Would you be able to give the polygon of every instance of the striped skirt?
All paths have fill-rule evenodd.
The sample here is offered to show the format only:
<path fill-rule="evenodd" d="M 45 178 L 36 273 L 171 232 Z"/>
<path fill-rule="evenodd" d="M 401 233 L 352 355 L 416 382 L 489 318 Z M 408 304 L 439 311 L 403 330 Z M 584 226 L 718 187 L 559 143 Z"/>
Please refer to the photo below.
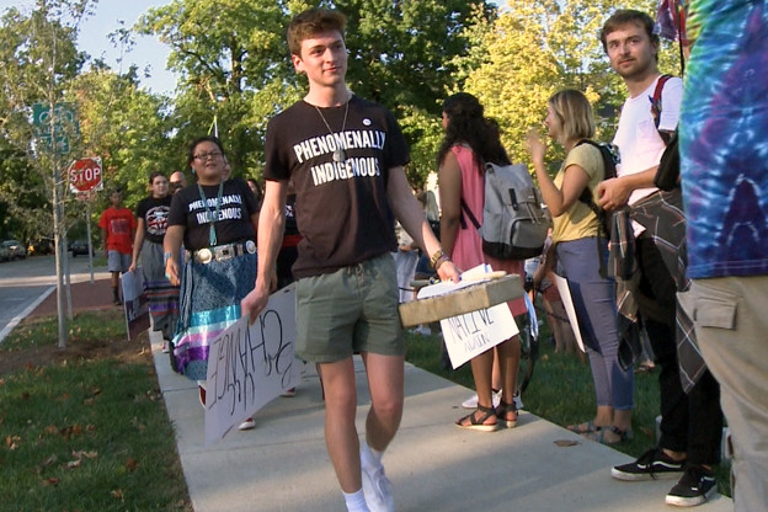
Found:
<path fill-rule="evenodd" d="M 175 331 L 179 310 L 178 304 L 179 300 L 179 287 L 171 285 L 165 275 L 165 270 L 162 244 L 155 243 L 145 240 L 141 252 L 141 265 L 144 283 L 144 291 L 147 298 L 150 315 L 152 319 L 153 330 L 162 332 L 164 339 L 171 340 Z"/>
<path fill-rule="evenodd" d="M 177 366 L 176 370 L 193 380 L 206 380 L 210 345 L 223 331 L 238 320 L 241 315 L 240 301 L 254 288 L 257 260 L 256 254 L 247 254 L 224 261 L 212 261 L 206 264 L 196 262 L 190 258 L 185 265 L 181 285 L 179 320 L 176 333 L 173 339 L 173 352 Z"/>

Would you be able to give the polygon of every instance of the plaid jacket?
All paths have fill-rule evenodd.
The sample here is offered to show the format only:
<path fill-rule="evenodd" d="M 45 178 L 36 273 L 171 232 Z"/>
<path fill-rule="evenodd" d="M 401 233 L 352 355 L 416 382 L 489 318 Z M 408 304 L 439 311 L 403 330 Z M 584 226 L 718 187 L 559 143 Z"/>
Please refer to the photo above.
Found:
<path fill-rule="evenodd" d="M 706 369 L 705 363 L 697 346 L 692 322 L 681 306 L 679 296 L 689 290 L 690 282 L 686 274 L 687 255 L 686 248 L 686 225 L 683 209 L 681 192 L 679 188 L 668 192 L 658 191 L 637 202 L 631 207 L 613 214 L 609 266 L 615 276 L 618 313 L 617 326 L 620 338 L 619 356 L 621 364 L 627 367 L 631 366 L 641 350 L 637 321 L 640 273 L 636 262 L 632 221 L 638 222 L 646 229 L 645 234 L 653 239 L 671 276 L 675 281 L 678 292 L 676 312 L 676 343 L 683 389 L 688 393 Z"/>

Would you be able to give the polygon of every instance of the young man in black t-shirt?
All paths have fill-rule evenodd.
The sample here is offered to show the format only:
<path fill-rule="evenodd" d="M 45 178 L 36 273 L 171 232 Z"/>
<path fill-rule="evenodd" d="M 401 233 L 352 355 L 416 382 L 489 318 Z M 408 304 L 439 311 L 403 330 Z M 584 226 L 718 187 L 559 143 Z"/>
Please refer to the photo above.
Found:
<path fill-rule="evenodd" d="M 393 116 L 385 108 L 352 95 L 345 83 L 347 56 L 343 35 L 347 19 L 338 12 L 313 8 L 295 17 L 288 30 L 288 41 L 295 70 L 308 76 L 309 90 L 305 98 L 269 121 L 266 146 L 266 190 L 258 228 L 259 266 L 255 288 L 241 303 L 253 320 L 265 306 L 275 282 L 274 263 L 282 240 L 288 183 L 291 179 L 296 189 L 296 220 L 302 236 L 293 273 L 297 280 L 297 355 L 316 363 L 324 386 L 326 405 L 326 444 L 349 511 L 394 511 L 391 487 L 381 464 L 381 455 L 397 432 L 402 414 L 404 379 L 404 347 L 398 311 L 398 294 L 394 261 L 389 253 L 397 248 L 393 230 L 395 218 L 431 256 L 441 278 L 458 281 L 458 271 L 443 252 L 408 184 L 402 167 L 410 161 L 404 138 Z M 356 397 L 353 353 L 359 351 L 366 366 L 372 403 L 366 420 L 366 440 L 360 448 L 355 423 Z"/>

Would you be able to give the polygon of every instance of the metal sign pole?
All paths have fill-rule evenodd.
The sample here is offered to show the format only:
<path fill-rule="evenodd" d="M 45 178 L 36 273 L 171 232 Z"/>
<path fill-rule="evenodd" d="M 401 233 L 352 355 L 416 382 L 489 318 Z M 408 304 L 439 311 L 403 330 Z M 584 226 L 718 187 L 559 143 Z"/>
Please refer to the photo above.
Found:
<path fill-rule="evenodd" d="M 93 284 L 94 282 L 93 254 L 92 240 L 91 229 L 91 206 L 90 201 L 92 194 L 89 190 L 89 197 L 86 203 L 86 214 L 87 236 L 87 245 L 89 266 L 90 278 L 90 283 Z"/>

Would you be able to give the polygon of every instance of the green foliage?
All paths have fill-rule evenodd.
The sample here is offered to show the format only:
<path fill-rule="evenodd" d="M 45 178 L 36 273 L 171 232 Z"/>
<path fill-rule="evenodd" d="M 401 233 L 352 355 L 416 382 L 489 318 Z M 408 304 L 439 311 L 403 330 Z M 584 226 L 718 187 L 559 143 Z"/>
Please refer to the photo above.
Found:
<path fill-rule="evenodd" d="M 618 2 L 614 0 L 545 0 L 537 1 L 508 1 L 495 23 L 476 24 L 467 35 L 476 45 L 472 52 L 456 64 L 466 78 L 463 85 L 459 84 L 451 92 L 462 90 L 475 94 L 485 106 L 487 115 L 496 119 L 504 131 L 502 139 L 514 161 L 530 162 L 523 143 L 526 132 L 532 128 L 540 128 L 546 113 L 546 101 L 552 93 L 565 88 L 574 88 L 584 91 L 593 103 L 598 119 L 600 140 L 612 139 L 620 108 L 626 96 L 625 86 L 619 76 L 611 70 L 599 39 L 599 33 L 605 20 L 618 8 L 633 8 L 654 14 L 655 3 L 647 0 L 633 0 Z M 661 50 L 661 69 L 674 71 L 675 53 L 665 42 Z M 562 152 L 550 151 L 548 157 L 552 163 L 563 158 Z"/>
<path fill-rule="evenodd" d="M 166 6 L 150 9 L 137 27 L 140 33 L 155 35 L 171 47 L 170 68 L 182 74 L 174 114 L 177 139 L 186 141 L 208 131 L 215 120 L 236 174 L 259 175 L 263 160 L 263 142 L 267 119 L 299 99 L 305 92 L 305 80 L 293 71 L 285 41 L 285 30 L 292 16 L 310 6 L 312 2 L 296 1 L 176 0 Z M 495 12 L 487 1 L 429 0 L 417 2 L 398 2 L 347 0 L 333 2 L 333 6 L 348 15 L 347 45 L 349 52 L 348 84 L 355 93 L 383 104 L 396 113 L 413 148 L 413 162 L 409 171 L 416 185 L 423 181 L 429 171 L 434 169 L 433 156 L 428 154 L 435 146 L 432 135 L 422 138 L 427 131 L 439 134 L 441 129 L 430 120 L 439 115 L 438 97 L 454 79 L 453 57 L 467 52 L 470 48 L 462 30 L 476 19 L 471 12 L 490 20 Z"/>

